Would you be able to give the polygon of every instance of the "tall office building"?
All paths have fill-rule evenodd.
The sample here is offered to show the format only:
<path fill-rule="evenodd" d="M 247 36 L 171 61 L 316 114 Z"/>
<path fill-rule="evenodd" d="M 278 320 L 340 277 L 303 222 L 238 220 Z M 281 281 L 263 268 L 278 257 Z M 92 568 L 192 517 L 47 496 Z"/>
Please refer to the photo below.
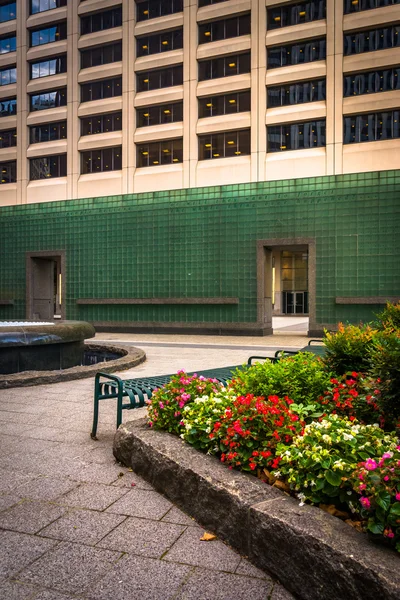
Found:
<path fill-rule="evenodd" d="M 64 280 L 63 309 L 54 307 L 54 314 L 91 320 L 100 326 L 131 323 L 191 325 L 221 331 L 234 321 L 239 331 L 268 332 L 272 307 L 275 313 L 310 313 L 312 332 L 343 317 L 355 319 L 366 315 L 364 303 L 375 307 L 397 294 L 392 263 L 378 264 L 390 230 L 377 225 L 385 214 L 393 226 L 399 202 L 396 168 L 400 170 L 400 0 L 119 0 L 0 0 L 0 209 L 0 219 L 29 220 L 39 215 L 46 230 L 33 242 L 31 229 L 21 234 L 33 261 L 44 251 L 61 276 L 62 252 L 67 245 L 68 211 L 77 210 L 87 227 L 73 243 L 77 253 Z M 143 232 L 138 207 L 148 206 L 148 229 L 164 214 L 165 230 L 156 238 L 162 256 L 156 258 L 154 244 L 144 250 L 140 269 L 138 254 L 124 253 L 133 240 L 110 239 L 108 284 L 79 286 L 77 268 L 98 272 L 96 259 L 76 250 L 89 239 L 99 244 L 120 207 L 122 222 L 138 240 Z M 210 262 L 216 261 L 212 283 L 190 259 L 190 240 L 178 251 L 184 219 L 190 230 L 197 208 L 203 219 L 215 218 L 219 229 L 209 238 L 204 234 L 193 261 L 211 249 Z M 27 274 L 21 274 L 18 293 L 4 274 L 0 297 L 0 316 L 41 316 L 21 294 Z M 210 244 L 225 233 L 236 245 L 261 243 L 256 270 L 252 254 L 237 256 L 231 273 L 224 251 Z M 59 237 L 49 241 L 50 211 L 44 204 L 55 200 L 64 228 L 57 222 Z M 370 253 L 360 249 L 371 218 L 381 237 L 370 245 Z M 345 208 L 361 193 L 354 232 L 346 233 L 350 226 Z M 162 263 L 177 252 L 189 263 L 181 281 L 172 263 Z M 92 220 L 95 198 L 110 221 Z M 220 208 L 209 215 L 199 199 L 206 198 Z M 343 287 L 336 283 L 348 260 L 353 266 L 343 280 Z M 228 232 L 229 216 L 221 214 L 227 207 L 235 214 L 235 224 Z M 324 272 L 329 257 L 336 261 L 331 272 Z M 259 229 L 251 232 L 246 220 L 257 221 Z M 331 203 L 321 215 L 319 209 L 331 194 Z M 347 192 L 344 205 L 333 195 Z M 3 240 L 4 245 L 16 237 L 11 231 Z M 118 279 L 136 282 L 119 288 Z M 245 202 L 250 214 L 238 215 Z M 16 247 L 3 247 L 4 258 Z M 8 257 L 2 272 L 13 266 Z M 383 210 L 383 197 L 392 204 Z M 375 186 L 378 196 L 368 199 Z M 169 216 L 162 212 L 168 200 Z M 243 270 L 253 275 L 247 282 Z M 321 255 L 321 244 L 330 243 Z"/>

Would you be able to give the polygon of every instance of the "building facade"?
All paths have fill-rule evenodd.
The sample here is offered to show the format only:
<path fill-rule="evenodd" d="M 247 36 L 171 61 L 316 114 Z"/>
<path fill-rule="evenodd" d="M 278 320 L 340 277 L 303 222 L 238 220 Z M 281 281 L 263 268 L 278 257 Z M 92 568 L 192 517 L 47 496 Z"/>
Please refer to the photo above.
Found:
<path fill-rule="evenodd" d="M 369 319 L 386 300 L 396 300 L 400 292 L 399 246 L 400 92 L 400 0 L 306 0 L 302 2 L 265 0 L 0 0 L 0 318 L 83 318 L 101 327 L 265 334 L 271 331 L 271 314 L 309 314 L 311 334 L 344 320 Z"/>

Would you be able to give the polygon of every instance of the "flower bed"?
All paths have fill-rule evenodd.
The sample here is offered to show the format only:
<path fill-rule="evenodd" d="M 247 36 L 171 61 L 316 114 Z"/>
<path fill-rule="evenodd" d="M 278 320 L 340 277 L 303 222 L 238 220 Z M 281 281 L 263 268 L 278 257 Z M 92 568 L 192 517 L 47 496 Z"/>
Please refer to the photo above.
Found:
<path fill-rule="evenodd" d="M 308 353 L 283 358 L 277 363 L 267 361 L 237 372 L 225 390 L 218 382 L 195 376 L 189 377 L 181 370 L 169 383 L 154 394 L 149 402 L 150 426 L 178 435 L 197 449 L 215 455 L 231 469 L 235 468 L 253 473 L 266 482 L 298 498 L 302 506 L 305 502 L 317 505 L 359 529 L 367 531 L 400 550 L 400 449 L 398 437 L 394 430 L 400 420 L 400 353 L 399 304 L 388 306 L 375 323 L 361 327 L 340 325 L 338 334 L 326 334 L 327 357 L 323 360 Z"/>

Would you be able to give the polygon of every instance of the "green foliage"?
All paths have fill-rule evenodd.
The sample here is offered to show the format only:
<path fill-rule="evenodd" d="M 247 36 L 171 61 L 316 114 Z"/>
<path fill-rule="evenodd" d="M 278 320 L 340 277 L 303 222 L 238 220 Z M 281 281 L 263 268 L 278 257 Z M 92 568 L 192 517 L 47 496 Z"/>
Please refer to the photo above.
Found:
<path fill-rule="evenodd" d="M 379 389 L 381 394 L 379 403 L 386 422 L 385 426 L 390 427 L 397 424 L 400 419 L 400 329 L 396 331 L 387 330 L 376 333 L 373 340 L 373 344 L 369 350 L 370 370 L 371 375 L 377 379 Z"/>
<path fill-rule="evenodd" d="M 323 359 L 327 367 L 337 375 L 341 375 L 353 371 L 363 373 L 367 373 L 369 369 L 369 365 L 368 352 L 373 342 L 373 337 L 376 332 L 370 325 L 345 325 L 339 322 L 338 331 L 333 333 L 325 332 L 324 340 L 326 348 L 326 353 Z"/>
<path fill-rule="evenodd" d="M 385 451 L 396 452 L 397 440 L 395 434 L 387 434 L 377 426 L 371 425 L 363 425 L 338 415 L 329 415 L 320 422 L 315 421 L 305 427 L 303 436 L 296 436 L 291 445 L 278 444 L 277 453 L 281 458 L 279 465 L 280 476 L 284 478 L 302 501 L 307 500 L 315 504 L 321 503 L 342 505 L 357 501 L 357 495 L 353 491 L 349 479 L 359 463 L 373 456 L 382 456 Z"/>
<path fill-rule="evenodd" d="M 391 331 L 400 330 L 400 302 L 393 304 L 388 302 L 384 310 L 380 313 L 376 315 L 377 317 L 376 328 L 380 330 L 387 330 Z"/>
<path fill-rule="evenodd" d="M 283 397 L 288 396 L 304 415 L 310 413 L 305 407 L 316 403 L 318 398 L 328 387 L 331 375 L 325 368 L 321 359 L 310 353 L 305 352 L 292 356 L 284 357 L 274 363 L 267 360 L 263 363 L 258 363 L 242 371 L 236 371 L 231 385 L 238 394 L 252 394 L 256 396 L 262 396 L 266 398 L 272 395 Z M 309 410 L 314 413 L 314 406 Z"/>

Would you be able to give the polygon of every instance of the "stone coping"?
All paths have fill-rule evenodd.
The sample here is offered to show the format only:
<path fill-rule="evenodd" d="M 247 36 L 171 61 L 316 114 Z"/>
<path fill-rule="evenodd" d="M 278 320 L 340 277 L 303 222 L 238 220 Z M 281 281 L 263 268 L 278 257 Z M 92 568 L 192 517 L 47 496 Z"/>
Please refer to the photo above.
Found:
<path fill-rule="evenodd" d="M 78 366 L 67 369 L 54 371 L 27 371 L 11 374 L 0 375 L 0 389 L 15 387 L 39 385 L 81 379 L 93 376 L 100 371 L 110 373 L 129 369 L 138 365 L 146 360 L 146 355 L 144 351 L 135 347 L 93 343 L 94 344 L 85 344 L 85 349 L 96 351 L 106 351 L 112 353 L 122 353 L 121 357 L 117 359 L 88 366 Z"/>
<path fill-rule="evenodd" d="M 194 518 L 205 528 L 212 531 L 251 560 L 258 567 L 275 577 L 290 591 L 302 600 L 400 600 L 400 558 L 393 550 L 371 543 L 366 535 L 358 532 L 347 524 L 315 507 L 307 505 L 300 507 L 298 501 L 252 476 L 226 468 L 214 457 L 202 454 L 175 436 L 150 429 L 144 419 L 122 424 L 115 434 L 113 451 L 116 459 L 132 469 Z"/>
<path fill-rule="evenodd" d="M 42 324 L 41 322 L 4 321 L 2 325 L 0 320 L 0 347 L 27 346 L 67 343 L 81 341 L 95 336 L 95 330 L 92 324 L 84 321 L 61 321 L 51 323 Z"/>

